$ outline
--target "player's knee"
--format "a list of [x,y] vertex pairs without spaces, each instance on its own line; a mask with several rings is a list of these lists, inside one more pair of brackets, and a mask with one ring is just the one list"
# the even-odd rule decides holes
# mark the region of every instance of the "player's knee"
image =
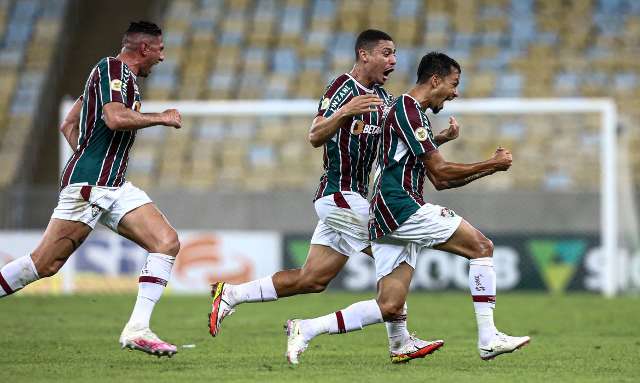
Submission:
[[157,247],[153,252],[157,252],[171,256],[176,257],[180,249],[180,244],[178,236],[176,230],[170,230],[161,237],[158,242]]
[[472,258],[481,258],[492,257],[494,249],[494,246],[492,241],[486,238],[482,238],[484,239],[479,240],[476,245],[476,250],[474,253],[475,257]]

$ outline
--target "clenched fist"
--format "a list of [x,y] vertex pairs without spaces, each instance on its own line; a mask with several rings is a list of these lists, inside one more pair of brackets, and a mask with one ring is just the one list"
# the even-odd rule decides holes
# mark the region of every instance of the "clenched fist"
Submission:
[[162,112],[164,119],[164,125],[169,126],[171,126],[177,129],[181,129],[181,117],[180,112],[176,109],[168,109]]

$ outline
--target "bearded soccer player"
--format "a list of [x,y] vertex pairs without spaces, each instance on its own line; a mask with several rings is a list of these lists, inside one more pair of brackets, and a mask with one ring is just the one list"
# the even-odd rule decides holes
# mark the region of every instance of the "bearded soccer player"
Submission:
[[[378,299],[356,303],[362,311],[376,312],[387,321],[404,316],[403,309],[417,259],[424,252],[432,248],[460,255],[470,260],[469,283],[477,320],[479,354],[484,361],[515,350],[529,343],[530,337],[512,337],[498,331],[494,325],[493,312],[495,306],[496,280],[492,257],[493,245],[483,234],[450,209],[424,202],[423,187],[426,176],[438,190],[459,187],[496,172],[508,170],[512,162],[512,154],[507,150],[499,147],[491,159],[473,164],[460,164],[446,161],[438,149],[438,142],[433,135],[431,125],[425,113],[427,108],[438,114],[445,102],[456,98],[461,69],[457,62],[444,54],[432,52],[424,56],[419,64],[417,85],[409,92],[398,97],[385,115],[379,152],[374,195],[371,202],[369,227],[378,284]],[[288,354],[299,353],[305,350],[311,338],[327,332],[323,323],[329,320],[338,327],[343,320],[338,312],[317,319],[288,321]],[[365,325],[381,322],[372,316]],[[452,117],[450,123],[458,125]]]
[[135,242],[149,252],[139,278],[139,292],[132,314],[120,337],[121,346],[159,356],[171,356],[177,352],[177,347],[158,338],[149,328],[150,316],[166,285],[180,245],[177,234],[163,215],[144,192],[124,180],[129,156],[137,130],[156,125],[181,128],[181,118],[178,110],[172,109],[159,113],[140,113],[140,97],[136,78],[148,76],[152,67],[164,60],[162,32],[155,24],[147,22],[133,22],[124,35],[121,52],[115,57],[104,57],[92,70],[86,83],[83,94],[76,102],[62,124],[61,130],[74,151],[62,174],[59,201],[41,241],[33,252],[11,262],[0,270],[0,298],[9,295],[37,280],[56,274],[70,256],[81,244],[99,222],[115,232]]
[[[280,271],[271,276],[238,285],[221,282],[212,285],[213,302],[209,325],[211,336],[219,335],[221,321],[233,312],[237,305],[247,302],[264,302],[295,295],[322,292],[344,266],[351,255],[363,252],[371,255],[367,227],[369,204],[367,200],[370,170],[377,150],[383,108],[393,100],[382,87],[395,67],[396,62],[394,42],[388,34],[377,30],[366,30],[358,36],[355,46],[356,63],[351,71],[338,77],[330,83],[320,101],[317,114],[309,131],[308,140],[314,148],[324,148],[324,171],[314,199],[314,204],[319,220],[312,238],[306,262],[302,268]],[[393,318],[387,325],[392,362],[401,362],[425,356],[432,351],[432,344],[413,337],[408,333],[406,325],[406,307],[402,314]],[[381,319],[379,311],[367,310],[357,305],[343,311],[342,321],[350,329],[358,328],[372,316]],[[448,130],[438,137],[443,143],[458,136],[456,131]],[[336,333],[344,330],[327,322],[327,332]],[[287,355],[293,363],[297,363],[297,355]]]

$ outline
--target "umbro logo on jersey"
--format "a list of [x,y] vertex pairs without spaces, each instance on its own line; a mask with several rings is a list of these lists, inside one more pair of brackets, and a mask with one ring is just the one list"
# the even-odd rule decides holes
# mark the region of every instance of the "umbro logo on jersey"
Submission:
[[322,99],[320,108],[321,110],[325,110],[329,107],[330,103],[330,99],[326,97]]
[[381,132],[381,127],[379,126],[366,124],[360,120],[356,120],[352,122],[350,133],[352,134],[357,135],[364,133],[365,134],[379,135]]

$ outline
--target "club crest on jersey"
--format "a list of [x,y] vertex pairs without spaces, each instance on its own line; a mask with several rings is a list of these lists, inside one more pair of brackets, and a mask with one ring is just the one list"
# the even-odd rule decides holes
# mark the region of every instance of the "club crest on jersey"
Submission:
[[92,218],[94,218],[99,214],[101,209],[98,205],[92,204],[91,207],[91,212]]
[[456,213],[452,210],[446,207],[443,207],[440,213],[441,217],[445,218],[449,217],[452,218],[456,216]]
[[419,127],[421,128],[416,129],[414,133],[418,141],[422,142],[426,140],[427,139],[429,135],[427,130],[423,127]]
[[122,81],[118,79],[113,79],[110,83],[110,89],[114,91],[120,92],[122,88]]
[[366,134],[379,135],[381,132],[381,127],[374,125],[366,124],[360,120],[353,120],[350,130],[351,134],[358,135],[363,133]]

